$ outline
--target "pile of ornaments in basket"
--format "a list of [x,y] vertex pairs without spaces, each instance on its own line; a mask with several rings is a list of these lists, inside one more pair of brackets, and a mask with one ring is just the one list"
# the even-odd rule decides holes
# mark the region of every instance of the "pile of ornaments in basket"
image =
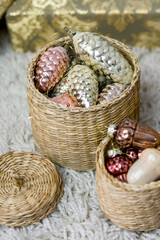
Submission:
[[152,128],[148,126],[143,125],[139,123],[135,120],[129,118],[125,118],[117,127],[115,124],[110,124],[108,130],[108,134],[113,140],[114,138],[113,145],[114,146],[115,142],[118,146],[107,151],[105,158],[105,166],[109,173],[115,177],[119,180],[123,182],[127,182],[130,184],[141,185],[160,179],[160,134]]
[[107,40],[98,34],[86,32],[81,32],[71,29],[67,29],[69,34],[72,38],[73,42],[73,46],[68,44],[61,46],[52,47],[47,49],[40,58],[35,69],[35,85],[37,89],[51,100],[57,103],[62,104],[68,107],[89,107],[98,104],[102,104],[120,95],[120,94],[132,80],[133,76],[133,72],[132,67],[124,56],[119,52],[117,48],[109,44]]

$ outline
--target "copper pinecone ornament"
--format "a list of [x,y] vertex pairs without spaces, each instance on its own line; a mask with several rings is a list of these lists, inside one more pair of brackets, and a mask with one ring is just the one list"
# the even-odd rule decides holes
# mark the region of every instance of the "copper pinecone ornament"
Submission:
[[67,107],[79,107],[80,105],[80,104],[74,96],[68,92],[67,92],[63,94],[52,98],[49,98],[50,100],[56,103],[61,104]]
[[69,59],[65,48],[58,46],[59,47],[50,48],[45,52],[43,54],[40,58],[38,62],[37,61],[37,66],[35,72],[35,85],[38,90],[43,93],[47,92],[49,90],[54,87],[57,82],[61,79],[69,66]]
[[116,155],[118,156],[110,157],[110,158],[106,160],[106,167],[109,173],[110,173],[114,176],[116,176],[123,173],[127,173],[130,167],[133,163],[133,162],[128,156],[124,155]]
[[149,148],[153,148],[157,147],[160,143],[160,135],[157,131],[150,127],[139,123],[135,120],[133,119],[127,118],[123,120],[122,121],[118,126],[117,126],[113,124],[109,125],[108,131],[108,135],[111,137],[115,136],[116,141],[121,147],[125,148],[130,147],[142,149]]
[[76,53],[80,56],[81,59],[97,73],[101,75],[110,76],[113,81],[116,82],[124,84],[130,84],[133,77],[133,72],[132,67],[124,56],[119,52],[117,48],[111,45],[110,44],[106,39],[101,36],[96,34],[97,33],[83,32],[79,32],[75,30],[72,29],[68,29],[68,31],[69,35],[73,38],[73,42]]

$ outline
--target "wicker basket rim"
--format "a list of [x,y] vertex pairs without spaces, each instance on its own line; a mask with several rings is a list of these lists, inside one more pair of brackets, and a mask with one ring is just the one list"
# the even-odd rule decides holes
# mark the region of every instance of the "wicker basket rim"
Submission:
[[[160,180],[144,184],[144,185],[137,186],[132,184],[127,183],[119,181],[117,178],[115,178],[110,174],[109,173],[105,167],[105,163],[104,152],[106,146],[111,140],[111,138],[107,136],[107,137],[102,140],[99,145],[96,152],[96,167],[99,167],[102,171],[103,173],[106,177],[107,181],[108,181],[116,187],[121,188],[124,190],[129,191],[141,192],[142,191],[147,191],[154,188],[160,188]],[[99,162],[101,161],[101,163]],[[100,158],[100,161],[99,160]]]
[[29,84],[32,89],[37,97],[44,102],[51,105],[55,108],[61,109],[70,112],[75,112],[73,113],[82,112],[89,112],[98,111],[104,108],[109,107],[116,104],[120,101],[131,91],[132,87],[136,84],[138,80],[138,76],[140,76],[141,71],[139,65],[138,66],[138,61],[135,55],[126,45],[119,41],[115,39],[101,35],[104,38],[112,44],[114,43],[116,46],[120,46],[124,50],[120,52],[126,53],[128,51],[132,59],[132,64],[134,64],[134,69],[133,78],[131,84],[116,98],[106,102],[107,103],[99,104],[95,105],[88,108],[84,108],[78,107],[75,108],[63,106],[62,104],[58,104],[52,101],[51,101],[41,93],[40,93],[38,89],[35,88],[33,78],[34,80],[34,69],[36,65],[36,62],[42,54],[47,49],[52,46],[64,43],[70,43],[71,41],[70,37],[64,37],[57,40],[55,40],[46,45],[37,53],[35,57],[33,57],[31,61],[28,65],[27,74],[27,79],[29,80]]

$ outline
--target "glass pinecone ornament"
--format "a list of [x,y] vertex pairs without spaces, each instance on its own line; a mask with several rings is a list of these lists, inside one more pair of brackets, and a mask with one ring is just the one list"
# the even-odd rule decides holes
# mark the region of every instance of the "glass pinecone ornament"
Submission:
[[119,155],[112,157],[110,157],[110,158],[106,160],[106,168],[110,174],[113,174],[111,175],[116,176],[123,173],[127,173],[129,169],[133,163],[133,162],[129,157],[124,154],[125,155]]
[[102,91],[99,96],[98,103],[101,104],[102,104],[119,96],[124,89],[125,89],[125,85],[119,83],[115,83],[113,84],[107,85]]
[[160,134],[152,128],[148,126],[140,124],[136,120],[128,118],[126,118],[117,126],[114,124],[109,125],[108,131],[108,135],[111,137],[115,136],[116,141],[121,147],[126,148],[131,146],[134,148],[142,149],[149,148],[153,148],[157,147],[160,143]]
[[56,97],[50,98],[49,99],[54,102],[60,104],[61,104],[67,107],[79,107],[80,105],[81,104],[77,101],[76,97],[74,97],[71,93],[67,92],[63,94]]
[[78,55],[75,55],[70,64],[70,66],[67,70],[67,71],[64,76],[55,86],[51,92],[51,95],[52,97],[57,96],[66,92],[70,90],[69,87],[68,81],[67,80],[67,76],[70,71],[74,66],[79,64],[82,65],[84,64],[80,59]]
[[117,48],[113,46],[105,39],[101,36],[96,34],[97,33],[83,32],[79,32],[73,29],[69,29],[65,28],[73,39],[73,44],[76,52],[84,62],[94,70],[97,74],[102,75],[108,76],[109,75],[114,82],[116,82],[124,84],[130,84],[133,76],[133,72],[132,67],[124,56],[119,52]]
[[80,102],[82,107],[86,107],[87,108],[91,106],[96,104],[98,97],[98,84],[97,77],[94,72],[94,71],[89,68],[88,66],[84,65],[76,65],[70,70],[67,77],[67,81],[69,86],[69,88],[72,94],[77,98],[78,102]]
[[108,85],[113,84],[113,82],[111,78],[109,77],[111,76],[107,76],[101,75],[99,76],[98,76],[99,90],[99,95],[101,93],[104,88]]
[[144,150],[140,149],[139,148],[138,152],[137,156],[138,154],[138,158],[140,158],[143,151]]
[[121,174],[116,176],[118,180],[122,182],[126,182],[127,184],[127,173],[123,173]]
[[138,158],[138,154],[136,150],[132,148],[128,148],[126,151],[126,153],[129,157],[131,159],[134,161],[136,161]]
[[58,46],[59,47],[50,48],[45,52],[43,54],[40,58],[37,64],[35,71],[35,85],[38,90],[43,93],[44,93],[48,91],[55,86],[55,85],[63,76],[69,66],[69,59],[65,48]]
[[68,91],[69,91],[69,86],[67,81],[67,77],[63,77],[55,86],[53,89],[52,94],[52,96],[57,96],[62,94]]
[[160,151],[160,146],[159,144],[156,148],[156,149]]

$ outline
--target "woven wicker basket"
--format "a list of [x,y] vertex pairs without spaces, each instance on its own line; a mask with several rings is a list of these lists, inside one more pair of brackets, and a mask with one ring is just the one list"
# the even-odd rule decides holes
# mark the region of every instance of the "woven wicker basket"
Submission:
[[96,180],[98,196],[100,205],[102,210],[107,217],[114,223],[120,227],[125,228],[129,230],[136,231],[147,231],[155,229],[160,227],[160,181],[153,182],[141,186],[137,186],[126,183],[121,182],[108,173],[105,167],[105,159],[106,151],[112,148],[111,142],[110,138],[106,137],[100,144],[97,150],[96,173]]
[[66,43],[73,45],[69,37],[65,37],[50,43],[43,48],[35,57],[29,65],[28,68],[27,87],[28,91],[28,101],[35,144],[40,152],[59,165],[65,167],[80,171],[84,171],[92,169],[95,169],[96,165],[95,160],[97,147],[101,140],[105,138],[109,122],[118,123],[127,116],[138,120],[139,116],[139,103],[140,95],[139,97],[140,83],[140,69],[137,60],[132,51],[123,44],[116,40],[106,37],[105,38],[113,45],[117,47],[122,54],[126,57],[133,67],[134,71],[134,74],[132,82],[123,92],[118,98],[101,105],[100,104],[89,108],[69,108],[55,103],[49,100],[34,87],[34,72],[37,61],[46,49],[52,46],[62,46]]
[[62,180],[54,165],[47,159],[46,159],[41,155],[35,153],[23,151],[12,151],[0,156],[0,220],[0,224],[10,226],[23,226],[35,223],[45,217],[53,211],[59,202],[63,192],[63,187]]

